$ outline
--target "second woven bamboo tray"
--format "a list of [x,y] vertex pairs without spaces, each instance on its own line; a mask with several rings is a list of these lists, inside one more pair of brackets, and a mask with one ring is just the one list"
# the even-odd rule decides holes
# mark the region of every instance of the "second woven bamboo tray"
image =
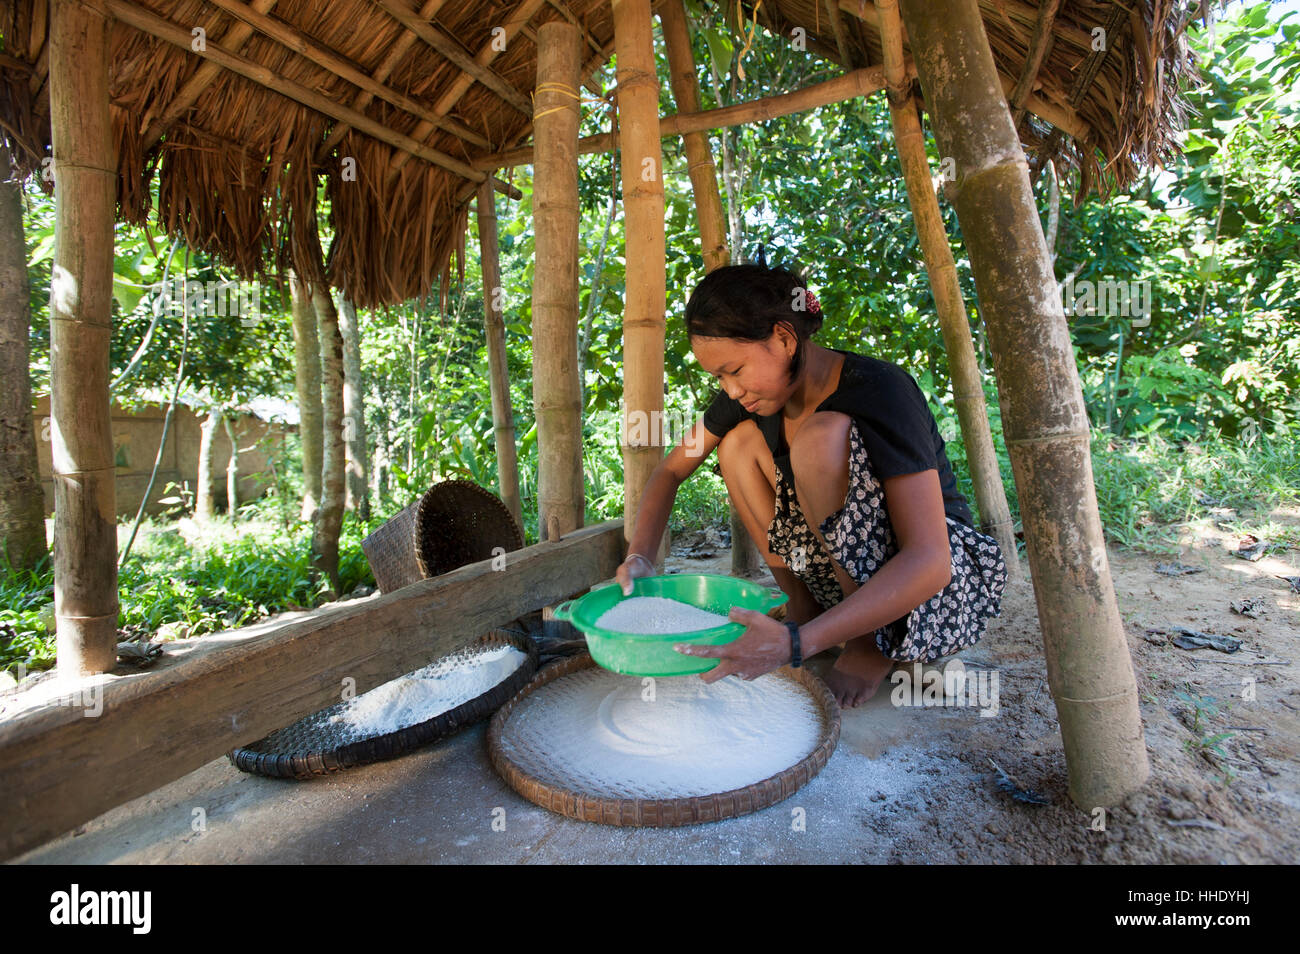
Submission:
[[229,760],[242,771],[265,776],[303,780],[399,756],[413,749],[442,739],[485,718],[526,684],[536,671],[538,660],[536,647],[530,639],[504,630],[493,630],[444,659],[470,661],[475,653],[502,646],[511,646],[525,653],[527,657],[514,672],[484,693],[430,719],[395,731],[342,744],[330,727],[329,716],[346,704],[336,704],[253,743],[228,752]]
[[549,664],[494,714],[488,727],[487,740],[490,758],[495,769],[511,787],[523,797],[548,810],[584,821],[624,827],[675,827],[711,822],[755,812],[789,798],[820,772],[838,744],[840,729],[840,708],[823,682],[806,669],[782,668],[777,674],[802,686],[817,704],[823,725],[819,744],[798,763],[775,775],[739,789],[708,795],[656,799],[611,797],[548,785],[520,767],[503,752],[502,736],[512,712],[524,698],[555,679],[596,665],[590,655],[584,654]]

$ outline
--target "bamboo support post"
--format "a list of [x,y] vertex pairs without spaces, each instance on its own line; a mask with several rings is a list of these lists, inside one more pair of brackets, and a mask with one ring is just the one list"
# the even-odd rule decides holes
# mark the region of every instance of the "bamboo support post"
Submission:
[[[708,132],[694,131],[684,134],[684,143],[695,206],[705,272],[730,264],[730,251],[727,242],[727,229]],[[682,0],[665,0],[659,11],[670,71],[670,81],[679,113],[696,113],[701,111],[696,69]],[[759,555],[732,501],[728,506],[731,537],[732,575],[744,575],[758,566]]]
[[484,288],[485,324],[498,477],[501,499],[523,532],[523,519],[518,477],[517,451],[509,377],[504,322],[501,307],[504,295],[500,282],[498,235],[494,192],[484,184],[480,184],[477,197],[477,218]]
[[534,121],[536,152],[534,197],[535,271],[532,297],[534,373],[533,384],[539,458],[538,465],[539,542],[552,541],[584,524],[585,508],[580,383],[577,376],[579,206],[577,164],[577,143],[579,123],[579,33],[570,23],[558,19],[540,27]]
[[978,508],[981,530],[996,539],[1003,553],[1011,580],[1022,580],[1014,527],[991,434],[980,371],[972,341],[966,307],[926,157],[923,133],[904,65],[901,24],[896,0],[876,0],[893,132],[906,185],[915,228],[923,256],[945,344],[954,398]]
[[1006,439],[1020,500],[1026,544],[1045,647],[1049,682],[1060,719],[1072,800],[1085,811],[1114,805],[1141,786],[1149,775],[1135,679],[1109,571],[1089,452],[1089,426],[1068,329],[1034,201],[1024,156],[999,80],[976,0],[901,0],[902,12],[935,127],[941,154],[955,161],[954,201],[970,258],[995,364]]
[[[625,493],[624,514],[626,539],[632,540],[640,499],[652,472],[664,456],[662,421],[666,296],[663,166],[659,125],[659,88],[653,44],[650,0],[612,0],[616,44],[619,139],[626,239],[626,285],[624,315],[624,368],[623,448]],[[666,532],[655,561],[662,560],[668,537]]]
[[323,448],[323,412],[321,384],[320,344],[316,318],[309,289],[306,282],[295,274],[290,276],[292,330],[294,341],[295,384],[299,415],[299,431],[303,472],[303,497],[301,515],[303,520],[314,520],[322,498]]
[[[874,66],[852,71],[789,93],[775,95],[729,106],[656,118],[659,137],[722,129],[776,118],[847,100],[870,95],[885,87],[885,76],[882,67]],[[473,159],[472,164],[476,169],[489,171],[533,162],[533,147],[524,146]],[[609,132],[581,138],[577,151],[583,155],[610,151],[617,145]],[[907,65],[909,76],[915,76],[914,68],[909,61]]]
[[56,190],[55,253],[50,297],[52,450],[55,503],[54,558],[58,669],[63,675],[109,672],[115,666],[118,616],[115,475],[109,389],[112,277],[117,166],[109,108],[109,18],[101,8],[73,0],[54,0],[50,28],[51,123]]

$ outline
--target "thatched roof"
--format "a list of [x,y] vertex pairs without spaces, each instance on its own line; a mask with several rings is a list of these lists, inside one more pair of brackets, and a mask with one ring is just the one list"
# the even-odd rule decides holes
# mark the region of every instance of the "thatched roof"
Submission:
[[[318,178],[322,175],[336,237],[328,264],[329,278],[360,306],[396,303],[447,285],[452,253],[464,251],[468,206],[481,176],[474,160],[517,146],[530,134],[538,25],[562,17],[582,26],[587,75],[609,58],[614,42],[609,0],[252,0],[102,0],[113,14],[111,85],[122,219],[142,223],[150,213],[150,178],[158,176],[158,216],[167,230],[228,263],[245,278],[292,266],[313,277],[320,257],[314,224]],[[1102,163],[1115,182],[1128,182],[1142,164],[1165,156],[1181,114],[1175,80],[1190,69],[1180,19],[1162,2],[1119,3],[1066,0],[1048,23],[1039,7],[1016,0],[983,3],[990,42],[1010,95],[1023,75],[1028,109],[1057,123],[1064,136],[1042,119],[1027,114],[1019,127],[1028,147],[1058,152],[1082,170],[1084,186],[1099,183]],[[38,171],[49,149],[48,0],[13,0],[0,11],[0,119],[23,173]],[[784,35],[796,24],[809,32],[809,50],[854,67],[882,62],[871,2],[841,0],[839,22],[831,23],[824,0],[770,0],[741,7]],[[1107,52],[1093,52],[1092,26],[1107,28]],[[204,29],[209,59],[191,51],[195,27]],[[1052,41],[1047,48],[1033,39],[1040,25]]]

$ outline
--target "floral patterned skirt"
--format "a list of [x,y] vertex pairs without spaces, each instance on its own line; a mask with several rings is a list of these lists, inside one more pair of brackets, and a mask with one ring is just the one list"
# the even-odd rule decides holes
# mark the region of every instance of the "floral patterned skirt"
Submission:
[[[781,466],[776,466],[776,512],[767,532],[768,547],[804,582],[824,610],[844,600],[844,592],[833,572],[832,555],[860,585],[899,551],[884,504],[884,489],[874,475],[855,421],[850,430],[850,481],[845,505],[825,519],[818,527],[832,553],[822,546],[801,513],[795,493]],[[947,518],[952,574],[948,586],[903,617],[875,631],[875,643],[886,657],[901,661],[933,662],[972,645],[982,637],[988,619],[1000,614],[1000,603],[1007,579],[1006,565],[997,541],[957,521]]]

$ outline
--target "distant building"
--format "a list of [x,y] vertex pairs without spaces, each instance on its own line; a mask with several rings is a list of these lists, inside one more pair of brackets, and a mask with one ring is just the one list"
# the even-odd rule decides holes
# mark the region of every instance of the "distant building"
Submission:
[[[153,469],[168,403],[164,400],[129,410],[114,402],[111,409],[114,450],[116,459],[116,509],[118,516],[135,516]],[[241,503],[262,496],[275,483],[268,457],[282,452],[280,446],[287,434],[297,430],[297,410],[292,404],[263,398],[237,409],[233,426],[239,447],[239,494]],[[177,401],[170,432],[146,512],[153,514],[166,510],[169,505],[159,503],[162,498],[176,494],[169,484],[185,485],[192,492],[196,489],[202,418],[188,406]],[[51,440],[50,397],[46,394],[37,396],[34,412],[34,427],[47,516],[54,511]],[[226,470],[230,457],[230,444],[224,427],[219,427],[214,437],[212,466],[214,502],[219,509],[226,507]]]

